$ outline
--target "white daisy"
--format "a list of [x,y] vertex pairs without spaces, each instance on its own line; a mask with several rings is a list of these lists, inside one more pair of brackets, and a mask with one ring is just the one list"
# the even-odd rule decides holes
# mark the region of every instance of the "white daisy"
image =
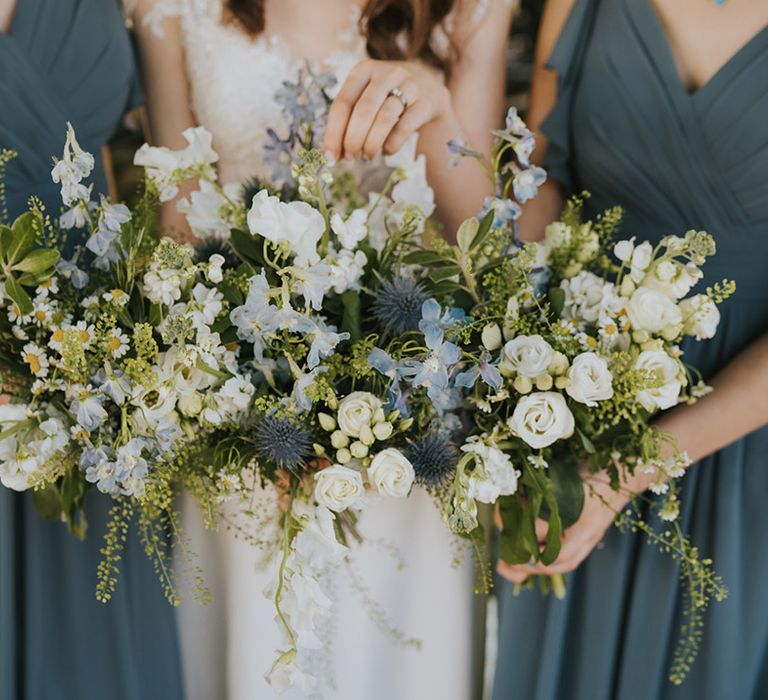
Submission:
[[129,339],[127,335],[122,332],[119,328],[113,328],[107,335],[104,341],[104,344],[107,351],[115,359],[119,358],[126,354],[129,348]]
[[22,353],[22,358],[25,363],[29,365],[31,372],[37,377],[45,377],[48,373],[49,365],[49,361],[44,350],[35,343],[27,343],[24,347]]

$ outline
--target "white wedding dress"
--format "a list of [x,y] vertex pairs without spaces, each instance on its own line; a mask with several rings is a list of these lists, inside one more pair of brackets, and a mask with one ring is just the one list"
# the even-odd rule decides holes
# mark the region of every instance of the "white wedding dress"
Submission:
[[[327,644],[318,673],[331,677],[336,687],[319,692],[321,698],[348,700],[469,700],[472,681],[473,570],[470,555],[450,534],[430,498],[418,488],[409,499],[380,501],[363,512],[360,529],[367,542],[352,549],[349,565],[337,572],[333,584],[334,614],[326,635]],[[187,691],[189,700],[258,700],[278,697],[263,678],[282,643],[271,602],[262,595],[270,579],[262,567],[263,552],[222,525],[217,533],[205,531],[194,503],[183,503],[185,528],[215,600],[204,607],[187,597],[178,612]],[[220,157],[219,170],[222,184],[241,183],[253,177],[269,178],[270,170],[262,158],[267,127],[282,133],[283,116],[273,96],[285,80],[295,81],[303,61],[293,58],[281,38],[266,35],[254,40],[233,26],[221,24],[221,0],[159,0],[151,15],[154,20],[173,15],[180,17],[193,109],[199,124],[211,131]],[[339,86],[353,66],[367,56],[353,16],[349,31],[338,37],[338,49],[318,67],[336,74]],[[381,618],[407,638],[421,641],[421,649],[398,643],[373,620]],[[283,697],[302,697],[297,690],[290,690]],[[370,169],[383,166],[374,162],[358,166]],[[462,561],[456,566],[457,551]]]

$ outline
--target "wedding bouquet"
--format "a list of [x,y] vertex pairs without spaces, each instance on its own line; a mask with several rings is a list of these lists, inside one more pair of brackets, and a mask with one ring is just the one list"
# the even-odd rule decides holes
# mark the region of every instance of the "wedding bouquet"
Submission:
[[[649,540],[678,559],[687,589],[687,613],[691,622],[676,652],[669,678],[681,683],[696,651],[704,606],[712,599],[721,600],[727,592],[707,559],[702,559],[675,522],[680,509],[674,480],[681,477],[690,460],[673,439],[652,424],[654,413],[693,401],[709,391],[694,368],[684,364],[681,342],[688,336],[701,340],[715,336],[720,316],[716,305],[733,293],[735,285],[725,279],[702,293],[690,294],[702,276],[701,267],[715,252],[715,240],[706,232],[690,231],[683,236],[665,236],[658,245],[632,240],[613,241],[622,213],[617,207],[586,223],[581,219],[584,195],[568,202],[560,221],[548,225],[542,244],[519,245],[505,257],[495,254],[493,271],[480,271],[478,284],[483,300],[472,312],[482,349],[477,364],[465,380],[474,424],[457,466],[450,523],[455,532],[472,532],[478,527],[477,503],[498,504],[501,522],[500,557],[507,563],[554,562],[560,551],[563,531],[578,519],[593,478],[602,475],[619,492],[623,477],[641,471],[654,477],[650,490],[664,498],[647,500],[666,527],[659,532],[644,519],[633,495],[634,508],[616,515],[619,527],[644,532]],[[533,136],[512,111],[508,116],[506,134],[500,134],[490,171],[500,197],[489,202],[499,223],[516,218],[515,204],[505,204],[504,195],[511,189],[525,196],[525,186],[543,176],[534,168],[523,170],[513,161],[504,164],[499,155],[511,149],[525,161]],[[563,576],[542,578],[542,587],[564,596]],[[464,239],[468,256],[483,249],[485,240]],[[548,521],[545,541],[541,542],[534,525],[538,517]],[[461,155],[481,158],[457,144],[453,149]]]

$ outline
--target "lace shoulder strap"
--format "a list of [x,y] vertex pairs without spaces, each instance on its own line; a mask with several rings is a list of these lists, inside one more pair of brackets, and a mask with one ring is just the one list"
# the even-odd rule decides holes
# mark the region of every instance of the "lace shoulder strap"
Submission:
[[[182,20],[193,19],[205,17],[219,20],[222,12],[222,0],[154,0],[152,6],[145,14],[141,21],[152,30],[155,35],[162,38],[163,34],[162,25],[163,21],[168,18],[178,18]],[[135,3],[137,0],[124,0],[124,2]]]

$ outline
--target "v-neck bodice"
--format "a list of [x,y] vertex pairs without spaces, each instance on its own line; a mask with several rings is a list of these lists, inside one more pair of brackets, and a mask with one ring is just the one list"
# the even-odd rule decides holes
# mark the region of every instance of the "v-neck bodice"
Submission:
[[685,91],[662,26],[649,0],[578,0],[549,62],[560,78],[558,102],[542,127],[551,141],[546,164],[552,176],[573,191],[585,189],[592,193],[591,207],[596,211],[620,203],[626,210],[625,233],[651,239],[696,228],[709,230],[717,240],[718,254],[706,271],[709,280],[735,276],[739,289],[736,297],[768,299],[768,289],[762,269],[768,261],[768,33],[765,27],[727,61],[706,84],[692,94]]

